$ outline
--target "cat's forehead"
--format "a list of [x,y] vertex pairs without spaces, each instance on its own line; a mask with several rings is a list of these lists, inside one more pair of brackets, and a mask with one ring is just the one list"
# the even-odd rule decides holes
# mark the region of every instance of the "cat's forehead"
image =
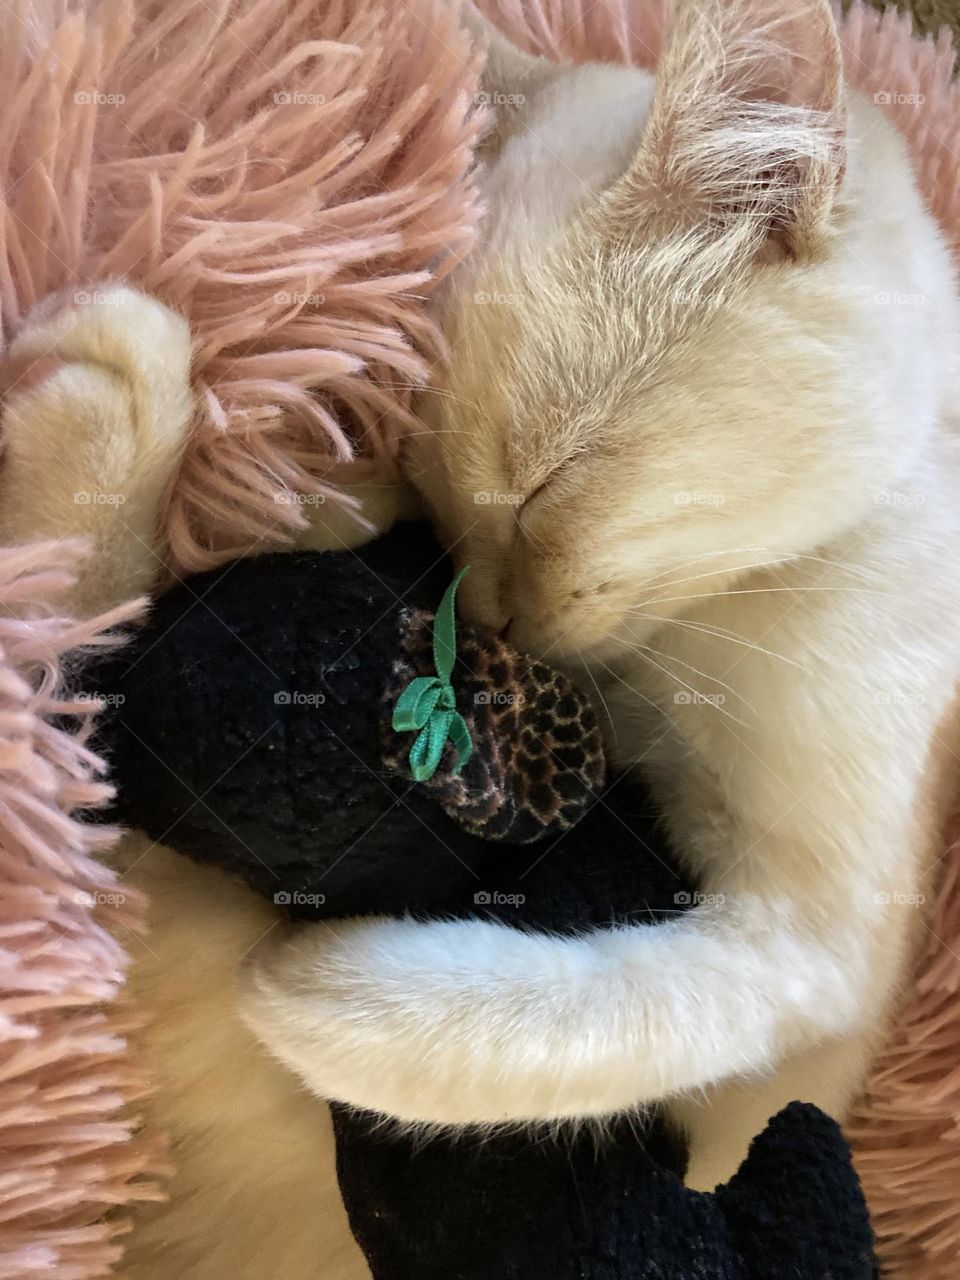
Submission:
[[696,346],[706,327],[723,332],[726,311],[737,308],[750,287],[750,264],[739,243],[689,230],[616,244],[590,243],[589,228],[577,228],[569,243],[538,258],[497,263],[476,277],[472,290],[460,303],[466,312],[454,356],[512,472],[535,475],[547,465],[556,465],[615,429],[619,420],[633,417],[639,399],[649,387],[677,374],[689,349]]

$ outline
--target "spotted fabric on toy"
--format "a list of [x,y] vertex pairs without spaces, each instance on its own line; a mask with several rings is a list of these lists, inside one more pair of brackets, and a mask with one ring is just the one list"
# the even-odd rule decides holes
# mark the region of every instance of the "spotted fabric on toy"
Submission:
[[[454,750],[448,743],[436,774],[426,784],[449,816],[474,835],[523,844],[568,830],[580,819],[602,790],[606,773],[600,729],[588,700],[565,676],[545,664],[511,649],[503,640],[458,625],[456,665],[452,677],[458,707],[469,726],[475,750],[461,771],[453,772]],[[401,617],[401,651],[393,661],[382,700],[382,758],[389,770],[408,773],[409,735],[393,731],[390,716],[403,689],[415,678],[433,673],[433,615],[421,610],[406,610]]]

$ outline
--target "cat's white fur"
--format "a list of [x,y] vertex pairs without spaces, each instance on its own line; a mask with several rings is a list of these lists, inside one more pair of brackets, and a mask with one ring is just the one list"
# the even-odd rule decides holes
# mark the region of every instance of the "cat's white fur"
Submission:
[[[750,1138],[785,1101],[801,1096],[842,1117],[885,1030],[922,925],[952,756],[946,736],[958,678],[958,299],[950,257],[917,192],[903,142],[875,107],[843,88],[836,24],[827,0],[701,0],[684,6],[656,87],[644,72],[604,67],[549,69],[495,42],[490,81],[502,96],[504,127],[488,146],[487,240],[452,280],[444,314],[453,355],[426,410],[438,432],[413,442],[408,463],[459,563],[470,563],[463,608],[531,650],[587,671],[610,709],[612,751],[620,764],[640,764],[665,802],[670,827],[707,900],[667,926],[620,928],[554,940],[485,922],[350,921],[267,941],[249,965],[243,1017],[315,1092],[419,1122],[454,1124],[591,1116],[667,1098],[691,1134],[691,1184],[708,1188],[733,1171]],[[522,507],[474,498],[490,492],[518,496]]]

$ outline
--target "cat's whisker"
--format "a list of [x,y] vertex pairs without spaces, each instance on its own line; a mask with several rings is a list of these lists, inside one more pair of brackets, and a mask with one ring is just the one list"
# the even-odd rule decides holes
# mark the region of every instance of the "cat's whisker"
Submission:
[[646,645],[642,645],[639,647],[649,653],[655,654],[667,661],[677,663],[686,669],[726,690],[756,715],[757,709],[740,692],[716,676],[712,675],[671,653]]
[[618,741],[615,720],[611,713],[606,699],[595,676],[587,663],[583,662],[582,652],[578,650],[578,657],[595,690],[613,737],[614,745]]
[[378,386],[391,390],[412,392],[418,395],[433,395],[464,406],[479,413],[480,406],[475,402],[458,395],[447,388],[428,385],[420,385],[405,383],[378,382]]
[[725,628],[712,624],[705,624],[684,619],[648,614],[638,609],[630,612],[639,618],[677,626],[717,639],[726,640],[762,654],[776,660],[781,661],[802,671],[809,672],[808,668],[796,661],[756,643],[748,640]]
[[635,646],[623,641],[619,641],[627,651],[633,652],[658,670],[669,679],[674,681],[690,693],[701,705],[710,706],[719,713],[746,729],[752,728],[747,723],[727,710],[724,706],[661,665],[651,655],[651,651],[645,646]]
[[[728,570],[713,571],[716,576],[726,572],[743,572],[749,569],[769,569],[785,564],[795,564],[801,561],[809,561],[849,573],[866,581],[875,580],[872,576],[823,557],[801,553],[780,552],[775,554],[777,559],[761,561],[753,565],[748,565]],[[770,554],[767,548],[746,546],[716,550],[671,567],[644,579],[637,586],[641,588],[645,588],[670,575],[693,567],[703,561],[716,559],[725,556]],[[696,577],[685,579],[679,579],[663,586],[680,585],[687,581],[695,581]],[[711,576],[709,573],[700,576]]]
[[653,604],[668,603],[715,598],[723,596],[729,596],[753,594],[771,594],[784,593],[791,594],[826,593],[863,594],[885,596],[891,593],[880,590],[873,590],[865,588],[845,587],[790,586],[786,587],[750,588],[736,588],[724,591],[652,598],[641,603],[640,608]]

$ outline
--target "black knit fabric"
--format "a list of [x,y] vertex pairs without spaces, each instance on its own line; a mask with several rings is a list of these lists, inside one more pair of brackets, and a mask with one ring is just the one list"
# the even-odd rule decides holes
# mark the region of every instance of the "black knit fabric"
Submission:
[[[400,530],[363,553],[273,555],[200,576],[162,599],[126,650],[84,675],[84,687],[113,696],[114,710],[103,722],[100,742],[112,759],[120,797],[112,815],[167,845],[240,877],[294,918],[410,910],[420,915],[489,916],[523,928],[563,932],[627,921],[652,924],[688,907],[691,887],[663,837],[648,796],[632,780],[615,779],[576,826],[557,837],[522,846],[482,841],[442,814],[431,795],[380,761],[379,692],[396,649],[404,607],[434,607],[451,574],[429,540],[416,530]],[[712,1197],[688,1192],[679,1180],[685,1152],[658,1115],[617,1119],[602,1134],[527,1131],[417,1139],[340,1106],[334,1108],[340,1181],[352,1228],[379,1280],[871,1280],[871,1233],[863,1198],[839,1129],[814,1108],[795,1105],[773,1120],[735,1180]]]
[[340,1183],[352,1226],[376,1280],[872,1280],[872,1237],[863,1198],[838,1126],[815,1107],[794,1102],[771,1122],[730,1184],[712,1196],[689,1191],[663,1164],[676,1165],[679,1153],[662,1130],[643,1133],[628,1119],[617,1120],[601,1138],[586,1130],[575,1136],[502,1135],[490,1140],[436,1138],[418,1145],[374,1128],[372,1119],[334,1107]]

